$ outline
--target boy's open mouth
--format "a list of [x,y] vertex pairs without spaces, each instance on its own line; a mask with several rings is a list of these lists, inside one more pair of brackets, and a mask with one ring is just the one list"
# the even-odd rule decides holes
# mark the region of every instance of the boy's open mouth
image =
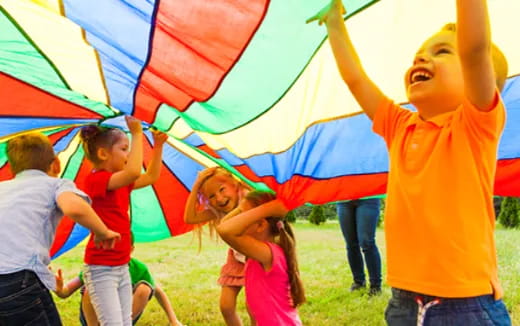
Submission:
[[410,84],[414,84],[420,82],[422,82],[430,80],[433,76],[428,70],[424,69],[418,69],[413,71],[412,71],[410,75]]

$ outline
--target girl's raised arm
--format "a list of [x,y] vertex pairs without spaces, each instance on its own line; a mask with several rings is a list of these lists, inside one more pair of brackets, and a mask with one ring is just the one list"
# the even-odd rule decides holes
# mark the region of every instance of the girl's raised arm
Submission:
[[190,193],[185,207],[184,214],[184,219],[185,223],[190,224],[194,224],[203,223],[211,220],[216,218],[215,214],[211,211],[207,209],[200,211],[197,210],[198,200],[201,184],[214,174],[216,168],[209,168],[200,172],[194,184]]
[[266,243],[244,233],[248,228],[255,223],[260,223],[255,227],[264,228],[269,228],[269,224],[264,218],[276,216],[285,216],[287,210],[281,201],[274,200],[253,208],[249,209],[250,205],[247,200],[243,200],[240,205],[226,216],[217,227],[217,231],[226,243],[249,258],[256,260],[262,264],[265,270],[269,270],[272,263],[272,253],[269,247]]
[[154,146],[152,152],[152,158],[148,167],[145,173],[140,175],[138,179],[135,182],[134,189],[145,187],[152,184],[157,181],[160,175],[160,171],[162,163],[162,156],[164,144],[167,141],[168,137],[165,133],[159,132],[153,132]]

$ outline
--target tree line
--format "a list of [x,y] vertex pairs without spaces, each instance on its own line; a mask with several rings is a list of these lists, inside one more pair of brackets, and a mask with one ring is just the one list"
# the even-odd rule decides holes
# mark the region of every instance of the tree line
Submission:
[[[321,205],[303,205],[289,212],[287,218],[290,222],[294,222],[299,219],[303,220],[307,220],[311,223],[319,225],[329,220],[337,220],[336,205],[334,202]],[[520,228],[520,198],[516,197],[500,197],[498,196],[494,198],[494,205],[495,215],[499,223],[508,228]],[[381,224],[384,219],[384,199],[382,199],[381,211],[380,213],[379,224]]]

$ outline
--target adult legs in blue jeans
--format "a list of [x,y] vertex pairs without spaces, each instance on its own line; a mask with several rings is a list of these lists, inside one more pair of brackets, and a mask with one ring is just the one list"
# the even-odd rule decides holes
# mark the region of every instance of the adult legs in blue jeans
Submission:
[[59,315],[49,290],[44,286],[34,272],[26,270],[8,274],[0,275],[0,325],[4,326],[35,325],[62,325]]
[[376,199],[364,199],[338,203],[337,209],[341,230],[346,243],[348,261],[355,282],[354,286],[359,285],[364,286],[365,282],[364,261],[365,260],[369,276],[371,289],[380,289],[381,285],[381,258],[375,240],[375,234],[379,216],[380,200]]

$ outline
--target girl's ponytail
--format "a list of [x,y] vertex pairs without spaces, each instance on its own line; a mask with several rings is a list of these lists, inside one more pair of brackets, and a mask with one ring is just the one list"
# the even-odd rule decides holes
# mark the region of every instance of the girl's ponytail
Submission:
[[292,228],[287,220],[276,218],[268,218],[267,220],[271,225],[271,229],[276,228],[276,232],[272,233],[279,236],[279,245],[283,250],[286,258],[289,278],[292,301],[294,307],[297,307],[305,302],[306,300],[304,288],[300,276],[296,252],[296,245],[294,235]]
[[97,163],[98,160],[96,154],[96,138],[102,131],[100,127],[96,125],[88,125],[81,128],[80,132],[80,136],[85,154],[85,155],[89,161]]
[[[305,302],[306,300],[303,284],[300,277],[299,269],[296,252],[296,245],[293,230],[289,223],[284,219],[280,217],[267,217],[266,219],[269,224],[271,234],[278,238],[277,242],[283,250],[287,264],[287,271],[289,279],[292,302],[293,307],[297,307]],[[257,191],[252,191],[246,195],[246,199],[255,207],[270,201],[276,199],[275,195],[269,192]]]

